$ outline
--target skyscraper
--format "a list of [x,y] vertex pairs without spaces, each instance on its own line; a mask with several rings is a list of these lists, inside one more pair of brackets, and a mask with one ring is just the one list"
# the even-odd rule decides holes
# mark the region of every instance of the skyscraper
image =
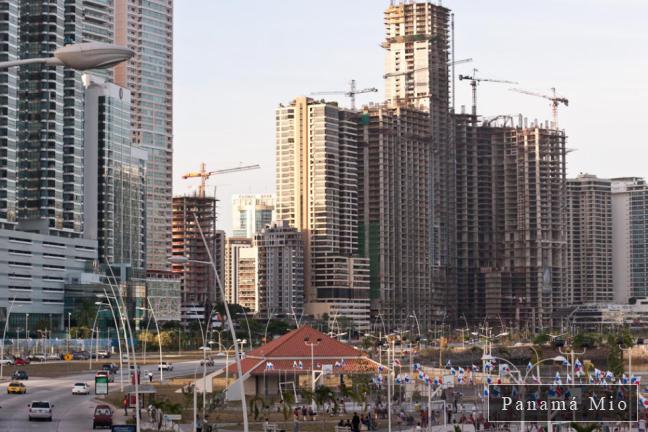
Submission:
[[[19,70],[18,137],[17,207],[18,219],[22,222],[38,221],[45,229],[68,230],[81,233],[80,209],[81,197],[76,195],[81,190],[80,171],[64,171],[64,163],[71,169],[77,158],[81,139],[73,135],[64,143],[63,118],[70,113],[63,111],[64,79],[64,68],[40,64],[22,66]],[[64,0],[24,0],[19,2],[19,58],[43,57],[50,55],[64,43],[65,20],[64,15]],[[82,113],[77,112],[78,102],[74,102],[70,111],[75,112],[82,118]],[[69,203],[64,220],[64,201]],[[76,123],[67,130],[76,128]],[[72,70],[66,73],[76,74]],[[64,176],[66,181],[64,193]]]
[[255,236],[254,242],[258,253],[258,280],[257,278],[259,311],[263,316],[270,317],[280,314],[301,316],[303,310],[304,290],[304,246],[302,234],[282,220],[268,226]]
[[571,303],[576,304],[594,303],[605,304],[611,303],[614,297],[612,265],[612,206],[611,181],[607,179],[600,179],[593,175],[581,174],[575,178],[568,179],[569,209],[569,244],[570,285]]
[[143,269],[145,261],[145,201],[146,151],[133,146],[131,141],[130,126],[131,107],[129,91],[95,76],[84,74],[83,78],[86,89],[85,100],[84,196],[85,238],[98,240],[99,256],[100,263],[128,264],[134,268]]
[[564,132],[546,128],[536,124],[528,126],[522,122],[515,127],[510,118],[503,118],[498,125],[491,122],[478,123],[475,115],[456,115],[457,193],[457,239],[458,295],[461,302],[460,315],[465,315],[467,321],[480,322],[485,319],[495,322],[505,322],[518,327],[528,326],[532,329],[551,326],[555,311],[569,303],[567,253],[567,198]]
[[273,218],[274,204],[274,197],[271,195],[232,195],[232,213],[233,237],[247,237],[251,238],[272,222]]
[[455,160],[449,100],[449,36],[450,10],[431,1],[411,2],[401,0],[394,2],[384,11],[386,38],[382,45],[385,50],[385,91],[388,105],[412,107],[429,113],[430,131],[429,139],[430,155],[428,175],[429,186],[427,190],[430,209],[427,223],[431,228],[428,234],[429,251],[433,275],[432,283],[435,297],[444,305],[451,319],[456,315],[455,250]]
[[440,319],[441,311],[445,309],[442,297],[434,291],[432,252],[429,246],[433,227],[428,223],[431,217],[432,207],[430,188],[430,177],[432,154],[430,143],[430,123],[428,113],[411,107],[369,106],[364,109],[362,120],[366,145],[362,149],[364,163],[360,178],[359,196],[361,253],[370,259],[370,295],[372,303],[372,314],[379,314],[388,328],[405,328],[409,325],[415,325],[415,316],[423,328],[429,328],[434,319]]
[[343,316],[354,320],[358,326],[365,328],[369,325],[369,264],[367,259],[359,257],[358,220],[358,183],[359,159],[358,114],[338,107],[335,103],[317,102],[305,97],[299,97],[287,106],[280,106],[276,113],[277,187],[276,220],[283,220],[303,233],[305,244],[305,281],[306,313],[318,316]]
[[173,0],[115,0],[115,43],[130,47],[136,54],[129,62],[116,66],[114,73],[114,79],[117,84],[130,90],[132,95],[132,135],[134,144],[146,150],[148,155],[146,206],[147,222],[146,263],[148,268],[154,270],[164,270],[168,268],[168,257],[171,253],[172,184],[173,124],[172,112],[173,98]]
[[648,296],[648,185],[642,177],[612,178],[612,197],[613,245],[612,250],[614,297],[615,303],[626,303],[632,297]]
[[[18,78],[19,68],[9,68],[0,71],[0,109],[3,119],[0,123],[0,227],[16,221],[17,151],[18,142],[17,138]],[[12,61],[19,59],[19,41],[18,36],[19,14],[18,0],[0,0],[0,38],[1,42],[0,61]]]

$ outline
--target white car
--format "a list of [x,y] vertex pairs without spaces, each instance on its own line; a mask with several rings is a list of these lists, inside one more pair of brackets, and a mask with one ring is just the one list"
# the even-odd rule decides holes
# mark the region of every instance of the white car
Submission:
[[14,360],[9,358],[4,358],[6,359],[0,359],[0,363],[6,365],[12,365],[14,364]]
[[168,371],[172,371],[173,369],[173,368],[172,364],[166,362],[162,362],[162,363],[158,365],[158,370]]
[[32,401],[28,406],[28,417],[29,421],[36,419],[44,419],[48,421],[52,421],[53,411],[54,404],[48,401]]
[[85,383],[75,383],[72,389],[72,394],[75,395],[88,395],[90,391],[90,390],[89,386]]

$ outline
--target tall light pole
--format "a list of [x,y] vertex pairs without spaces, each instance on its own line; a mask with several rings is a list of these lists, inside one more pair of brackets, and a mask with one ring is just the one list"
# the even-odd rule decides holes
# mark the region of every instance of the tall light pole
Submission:
[[321,341],[321,338],[317,338],[316,342],[311,342],[309,337],[305,337],[304,340],[305,345],[309,346],[311,351],[311,384],[312,398],[311,405],[314,413],[316,409],[315,400],[315,386],[316,380],[315,376],[314,359],[314,347],[319,345]]
[[102,305],[107,305],[110,309],[113,320],[115,326],[118,343],[119,364],[120,376],[120,391],[123,392],[123,364],[122,345],[120,333],[120,328],[111,300],[104,288],[104,295],[98,294],[97,293],[97,297],[106,299],[106,303],[100,302],[95,302],[95,305],[99,306]]
[[12,61],[0,62],[0,69],[6,69],[11,67],[34,64],[44,64],[52,66],[62,66],[81,71],[91,69],[102,69],[109,68],[130,59],[135,54],[131,49],[117,45],[92,42],[88,43],[69,44],[54,51],[53,56],[48,58],[36,58],[16,60]]
[[[207,242],[197,216],[194,212],[194,218],[197,227],[200,233],[209,258],[209,262],[199,262],[199,263],[211,265],[223,303],[227,318],[235,350],[238,377],[241,400],[241,404],[243,420],[243,426],[244,432],[249,432],[249,427],[248,422],[244,383],[241,362],[235,330],[223,287],[215,264],[213,258],[212,253]],[[182,256],[170,257],[170,261],[180,264],[189,262],[189,258]]]
[[71,336],[71,312],[68,312],[68,344],[67,348],[68,354],[70,350]]
[[[122,298],[121,305],[119,302],[120,298],[117,294],[117,292],[108,278],[108,282],[118,307],[121,308],[121,313],[122,324],[125,334],[128,329],[128,334],[126,338],[130,337],[130,348],[128,342],[126,341],[129,369],[130,371],[131,356],[129,353],[129,348],[132,355],[133,370],[136,405],[136,432],[140,432],[141,429],[139,384],[139,372],[137,367],[136,354],[134,343],[134,339],[132,330],[128,316],[126,305]],[[106,259],[106,264],[115,284],[117,280],[113,270],[109,262]]]
[[150,302],[150,300],[147,296],[147,301],[149,308],[138,307],[138,309],[150,312],[153,318],[156,328],[158,340],[159,354],[159,358],[160,366],[159,364],[160,374],[160,383],[163,384],[163,366],[162,368],[163,360],[163,356],[161,344],[161,339],[160,332],[157,319],[156,318],[154,310]]
[[[3,373],[4,361],[5,360],[4,356],[5,352],[4,347],[5,349],[5,343],[6,333],[8,328],[10,316],[15,303],[15,296],[11,300],[10,306],[8,310],[4,328],[2,342],[0,357],[0,378],[4,377]],[[17,308],[24,306],[22,305],[18,305]]]

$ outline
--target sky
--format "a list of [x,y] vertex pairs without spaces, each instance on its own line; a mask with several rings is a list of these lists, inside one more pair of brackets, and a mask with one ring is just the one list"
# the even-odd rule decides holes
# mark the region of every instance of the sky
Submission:
[[[198,170],[201,161],[211,170],[235,167],[241,164],[260,164],[262,169],[211,177],[207,191],[220,199],[218,228],[231,232],[231,198],[233,194],[274,193],[274,112],[279,103],[288,103],[295,97],[317,91],[346,90],[351,79],[355,79],[359,88],[376,87],[380,92],[357,96],[357,104],[383,101],[384,50],[378,45],[384,40],[383,13],[389,0],[183,0],[175,2],[174,91],[174,194],[193,193],[199,180],[182,180],[182,173]],[[648,29],[645,25],[648,7],[645,0],[446,0],[442,3],[455,13],[456,59],[473,58],[473,62],[457,66],[457,74],[471,74],[474,67],[481,77],[520,82],[519,85],[484,83],[478,87],[478,113],[487,116],[521,113],[530,119],[550,120],[550,101],[509,91],[512,86],[549,95],[551,87],[569,99],[569,107],[560,106],[559,123],[568,135],[568,176],[584,172],[604,177],[633,176],[648,177],[648,140],[644,130],[648,95]],[[457,107],[471,104],[470,86],[467,81],[457,81]],[[350,101],[341,95],[338,100],[347,107]]]

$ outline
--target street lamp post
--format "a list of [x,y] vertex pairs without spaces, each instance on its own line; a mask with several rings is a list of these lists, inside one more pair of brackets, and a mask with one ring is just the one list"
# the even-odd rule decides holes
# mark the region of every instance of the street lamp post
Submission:
[[158,340],[159,354],[159,359],[160,363],[159,367],[160,371],[160,383],[163,384],[163,369],[162,365],[163,361],[163,356],[161,344],[161,339],[160,332],[157,319],[156,318],[154,310],[150,302],[150,300],[147,296],[147,301],[150,308],[138,307],[138,309],[150,312],[153,318],[156,328]]
[[[3,333],[1,350],[0,357],[0,378],[4,377],[3,373],[5,349],[5,343],[6,333],[8,328],[9,320],[11,313],[15,303],[15,297],[13,297],[8,310]],[[21,307],[24,305],[19,305],[16,307]]]
[[304,340],[305,345],[309,346],[311,351],[311,386],[312,396],[311,405],[314,413],[316,409],[315,402],[315,384],[316,382],[314,364],[314,347],[319,345],[321,341],[321,338],[317,338],[316,342],[310,342],[310,337],[305,337]]
[[71,312],[68,312],[68,331],[67,350],[68,354],[70,352],[71,334]]
[[120,391],[123,392],[123,364],[122,345],[120,333],[120,329],[111,300],[104,288],[104,292],[103,297],[100,293],[96,295],[101,298],[105,298],[107,301],[106,303],[102,302],[95,302],[95,305],[99,306],[104,305],[109,307],[113,320],[115,326],[118,343],[119,364],[120,376]]
[[131,49],[117,45],[91,42],[87,43],[70,44],[55,50],[52,57],[46,58],[35,58],[10,61],[0,62],[0,69],[6,69],[11,67],[34,64],[44,64],[52,66],[62,66],[81,71],[91,69],[102,69],[109,68],[130,59],[135,54]]
[[[136,432],[140,432],[141,423],[140,410],[139,377],[137,366],[136,355],[133,333],[128,316],[125,302],[122,300],[121,305],[117,293],[117,292],[108,278],[109,285],[116,303],[120,311],[121,318],[125,336],[125,342],[127,350],[129,369],[130,372],[131,354],[132,354],[133,371],[136,406]],[[106,259],[106,264],[112,277],[113,281],[117,281],[116,277],[109,262]],[[130,348],[128,342],[126,339],[130,336]],[[128,330],[128,335],[126,335],[126,330]]]
[[[199,262],[199,263],[211,265],[223,303],[227,318],[235,350],[238,378],[239,376],[239,384],[243,422],[243,428],[244,432],[249,432],[247,409],[245,397],[245,392],[241,362],[235,330],[223,287],[215,264],[213,258],[212,253],[207,242],[197,216],[194,212],[194,219],[196,223],[196,226],[200,233],[207,253],[209,258],[209,262]],[[189,262],[189,258],[179,256],[170,258],[170,262],[175,262],[180,264]]]

